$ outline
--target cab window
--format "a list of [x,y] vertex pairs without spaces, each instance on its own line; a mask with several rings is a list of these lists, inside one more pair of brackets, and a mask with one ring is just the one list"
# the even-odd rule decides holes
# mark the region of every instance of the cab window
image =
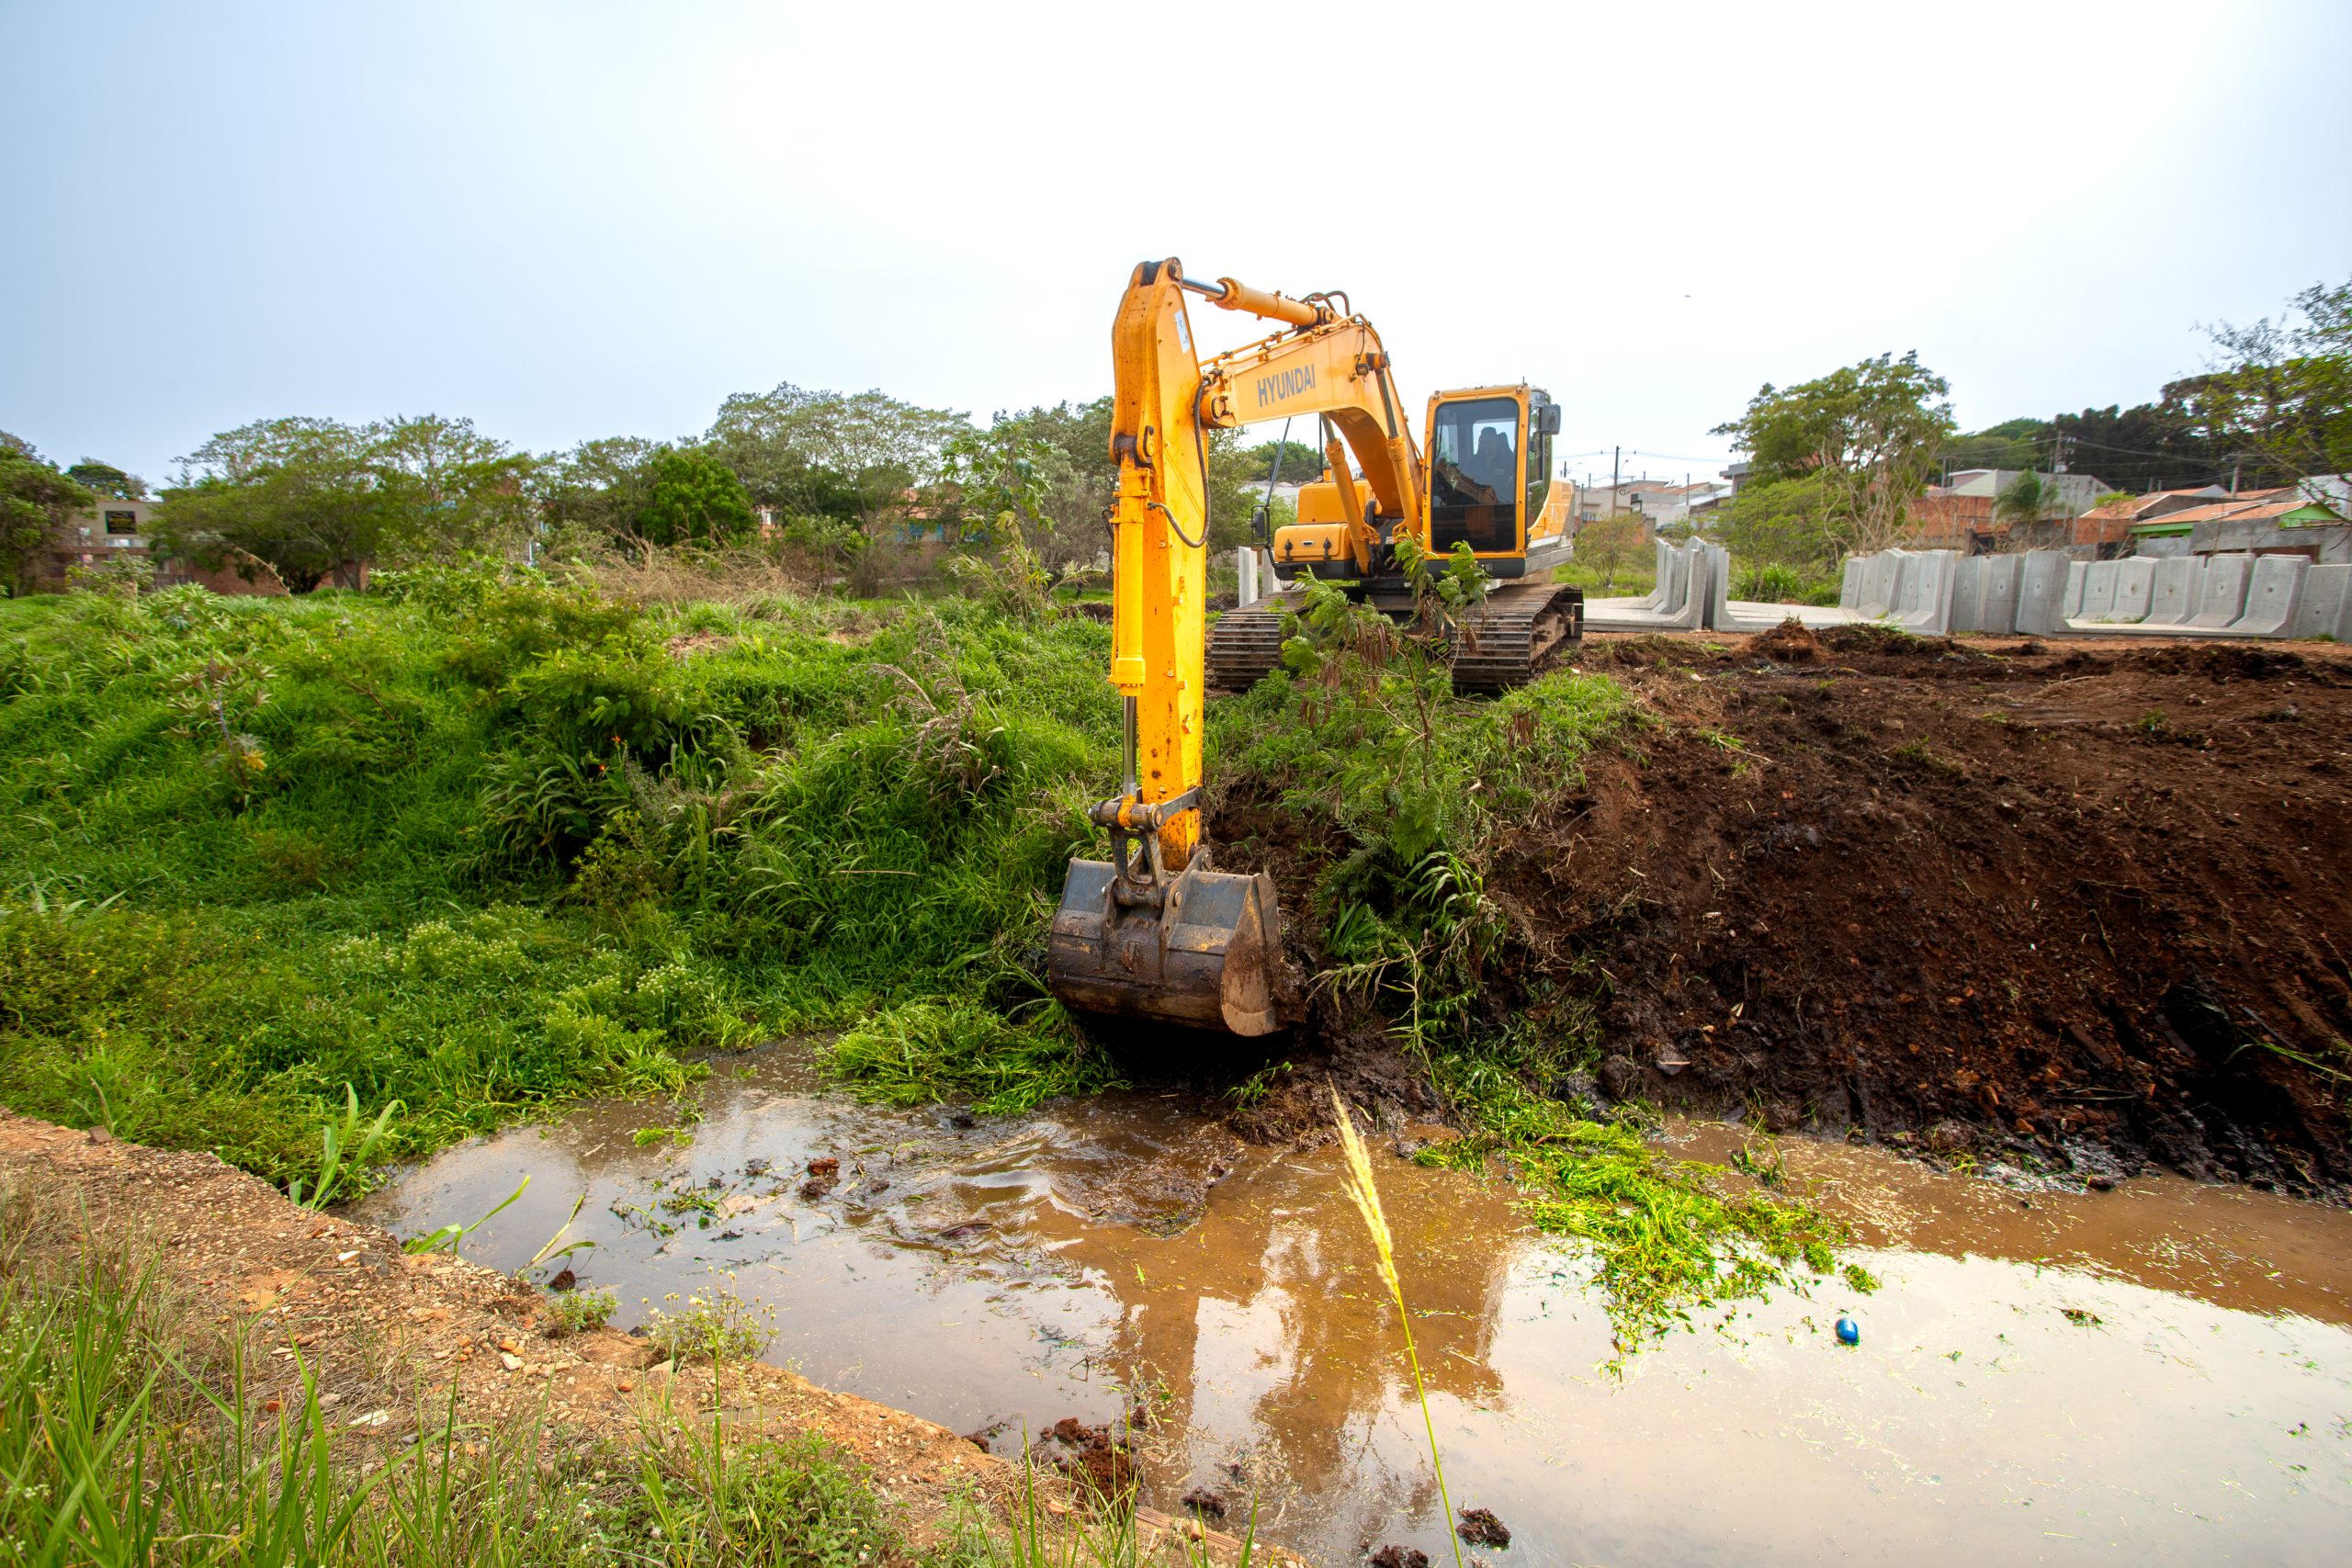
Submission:
[[1464,541],[1478,553],[1509,553],[1519,549],[1520,470],[1519,467],[1520,412],[1514,398],[1471,399],[1441,404],[1435,412],[1430,439],[1431,489],[1430,522],[1432,548],[1442,555]]

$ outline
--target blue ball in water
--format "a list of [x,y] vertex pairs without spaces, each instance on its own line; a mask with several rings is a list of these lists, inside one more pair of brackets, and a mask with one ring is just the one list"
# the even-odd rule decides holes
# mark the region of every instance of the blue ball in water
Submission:
[[1838,1340],[1841,1345],[1853,1346],[1860,1344],[1860,1326],[1853,1319],[1842,1317],[1836,1322],[1835,1330]]

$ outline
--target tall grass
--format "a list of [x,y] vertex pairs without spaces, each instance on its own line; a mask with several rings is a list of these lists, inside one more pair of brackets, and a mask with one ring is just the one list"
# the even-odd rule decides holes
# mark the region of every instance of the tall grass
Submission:
[[37,1217],[54,1236],[71,1224],[14,1200],[0,1213],[0,1562],[20,1568],[579,1568],[618,1561],[676,1568],[1121,1568],[1210,1562],[1204,1546],[1148,1542],[1126,1506],[1095,1518],[1046,1500],[1030,1475],[1006,1514],[970,1502],[950,1524],[948,1545],[919,1553],[868,1474],[815,1436],[774,1439],[729,1432],[719,1416],[692,1421],[663,1402],[644,1406],[635,1432],[604,1440],[530,1421],[481,1424],[454,1401],[419,1401],[397,1425],[412,1434],[390,1438],[322,1401],[315,1371],[304,1365],[291,1396],[262,1398],[242,1334],[190,1312],[147,1255],[121,1244],[34,1255]]
[[[956,600],[876,605],[751,593],[733,603],[629,602],[484,567],[388,575],[378,592],[239,602],[186,588],[136,598],[86,593],[0,604],[0,1102],[161,1146],[204,1148],[284,1184],[331,1175],[343,1197],[369,1179],[352,1141],[373,1131],[372,1158],[401,1159],[588,1094],[680,1094],[710,1052],[794,1031],[833,1030],[828,1066],[859,1092],[902,1104],[951,1096],[1007,1111],[1114,1083],[1113,1067],[1044,989],[1043,942],[1068,857],[1100,849],[1085,808],[1114,784],[1117,705],[1103,680],[1108,628],[1082,617],[1022,616]],[[1210,708],[1206,739],[1216,798],[1287,815],[1313,888],[1284,913],[1332,993],[1389,1022],[1488,1148],[1508,1150],[1561,1207],[1536,1209],[1546,1224],[1593,1237],[1653,1317],[1712,1297],[1698,1247],[1739,1246],[1767,1273],[1820,1244],[1790,1210],[1706,1210],[1703,1224],[1630,1237],[1608,1219],[1609,1191],[1698,1186],[1540,1108],[1549,1074],[1591,1048],[1589,980],[1536,953],[1489,885],[1504,848],[1639,721],[1622,687],[1564,671],[1491,702],[1459,699],[1425,646],[1324,594],[1272,677]],[[236,716],[228,750],[190,708]],[[319,1128],[344,1131],[322,1168]]]
[[1386,1223],[1371,1164],[1351,1113],[1334,1085],[1329,1087],[1329,1093],[1344,1160],[1342,1178],[1348,1195],[1361,1215],[1374,1249],[1376,1267],[1395,1308],[1416,1398],[1421,1413],[1441,1500],[1442,1514],[1458,1568],[1461,1552],[1433,1421],[1396,1263],[1392,1235]]
[[[915,1051],[957,1041],[1014,1046],[1023,1069],[989,1069],[995,1102],[1013,1105],[1102,1078],[1042,987],[1035,957],[1064,860],[1093,837],[1081,813],[1113,772],[1114,705],[1100,678],[1107,633],[1081,619],[1026,626],[957,602],[883,610],[787,599],[645,608],[485,570],[394,578],[382,594],[230,602],[186,589],[134,600],[85,594],[0,604],[0,1099],[20,1110],[161,1145],[204,1147],[282,1181],[318,1169],[316,1129],[344,1111],[346,1083],[370,1116],[400,1100],[377,1153],[396,1158],[580,1094],[678,1092],[693,1054],[794,1029],[859,1024],[886,1004],[947,1007],[877,1020]],[[174,705],[190,671],[231,670],[262,700],[239,710],[259,766],[229,771]],[[960,1091],[944,1063],[930,1091]]]

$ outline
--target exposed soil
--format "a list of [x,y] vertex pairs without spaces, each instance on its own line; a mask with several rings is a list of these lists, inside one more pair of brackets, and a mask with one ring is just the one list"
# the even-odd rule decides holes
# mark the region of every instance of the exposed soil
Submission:
[[[0,1111],[0,1194],[20,1194],[39,1205],[31,1251],[65,1264],[85,1245],[151,1258],[160,1285],[201,1321],[245,1338],[250,1399],[266,1413],[300,1400],[303,1367],[315,1375],[326,1417],[341,1441],[392,1445],[414,1436],[418,1410],[445,1411],[453,1396],[471,1427],[537,1432],[547,1459],[638,1438],[650,1413],[665,1405],[693,1422],[718,1404],[734,1437],[819,1435],[858,1462],[917,1551],[943,1543],[961,1498],[1001,1506],[1023,1490],[1022,1471],[940,1426],[855,1396],[827,1391],[781,1366],[730,1364],[718,1380],[709,1365],[668,1361],[649,1340],[609,1329],[563,1335],[546,1319],[547,1295],[508,1277],[443,1254],[412,1256],[384,1229],[297,1207],[266,1183],[208,1155],[155,1150]],[[1139,1540],[1203,1545],[1217,1562],[1229,1561],[1239,1544],[1188,1520],[1137,1508]],[[1073,1506],[1044,1487],[1047,1513],[1077,1518]]]
[[[1525,1006],[1538,975],[1582,972],[1607,994],[1599,1090],[1673,1108],[1753,1111],[1773,1126],[1860,1134],[1942,1156],[1996,1154],[2104,1180],[2152,1160],[2188,1174],[2341,1196],[2352,1179],[2346,1112],[2352,1041],[2352,649],[2184,643],[2113,648],[1780,628],[1741,645],[1708,636],[1590,637],[1576,658],[1634,689],[1654,723],[1603,757],[1498,856],[1488,881],[1524,934],[1523,953],[1489,998],[1498,1010]],[[1261,806],[1234,801],[1212,826],[1221,843],[1256,837],[1292,908],[1333,847],[1301,841]],[[1361,1098],[1426,1111],[1362,1021],[1317,1015],[1306,1031],[1377,1077]]]

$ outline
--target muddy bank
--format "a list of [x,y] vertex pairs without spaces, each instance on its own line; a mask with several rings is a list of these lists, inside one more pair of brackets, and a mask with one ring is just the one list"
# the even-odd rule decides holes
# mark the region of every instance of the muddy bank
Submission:
[[[1606,998],[1593,1071],[1563,1089],[1712,1112],[1746,1109],[1774,1127],[1862,1135],[1947,1159],[1998,1157],[2106,1182],[2152,1162],[2188,1174],[2340,1196],[2352,1179],[2345,1098],[2352,1080],[2352,661],[2321,644],[2290,651],[2211,644],[2106,649],[2013,641],[1908,639],[1849,628],[1823,638],[1593,637],[1577,658],[1637,692],[1651,722],[1498,852],[1488,880],[1521,935],[1487,1002],[1498,1019],[1529,1006],[1547,980]],[[1333,853],[1262,803],[1231,798],[1213,829],[1301,898]],[[1382,1057],[1379,1022],[1325,1011],[1307,1029],[1350,1076],[1374,1075],[1358,1098],[1426,1114],[1430,1097]]]
[[[1774,1145],[1717,1123],[1676,1123],[1669,1150],[1717,1161],[1745,1148],[1750,1167],[1849,1224],[1879,1290],[1864,1294],[1834,1279],[1724,1306],[1620,1366],[1589,1253],[1532,1233],[1505,1190],[1374,1150],[1454,1509],[1484,1509],[1514,1537],[1488,1563],[1813,1562],[1829,1540],[1856,1560],[2095,1562],[2120,1547],[2153,1561],[2324,1561],[2346,1528],[2352,1438],[2335,1419],[2352,1376],[2352,1213],[2155,1174],[2102,1191],[2026,1191],[1936,1171],[1882,1151],[1792,1138]],[[885,1401],[991,1445],[1138,1484],[1144,1505],[1275,1541],[1337,1568],[1387,1546],[1450,1563],[1449,1533],[1390,1308],[1333,1150],[1243,1145],[1188,1099],[1120,1092],[1008,1117],[859,1107],[825,1094],[787,1046],[727,1065],[698,1087],[691,1145],[631,1135],[677,1108],[610,1101],[445,1152],[367,1205],[399,1235],[481,1215],[531,1174],[531,1189],[468,1245],[482,1262],[521,1268],[583,1192],[582,1280],[616,1292],[627,1325],[677,1293],[726,1288],[774,1315],[771,1350],[824,1385]],[[840,1180],[812,1194],[798,1173],[831,1160]],[[1858,1348],[1837,1343],[1838,1316],[1861,1323]]]
[[[646,1338],[613,1328],[565,1334],[549,1314],[550,1295],[518,1277],[442,1254],[407,1255],[396,1235],[375,1224],[296,1207],[266,1184],[207,1155],[152,1149],[0,1111],[0,1191],[52,1217],[34,1232],[33,1250],[66,1261],[85,1247],[153,1264],[161,1283],[246,1339],[249,1398],[265,1413],[300,1404],[304,1369],[316,1377],[326,1418],[340,1440],[392,1449],[416,1436],[419,1411],[441,1413],[454,1401],[466,1421],[484,1428],[537,1431],[543,1462],[560,1462],[641,1437],[656,1410],[670,1409],[704,1422],[718,1409],[737,1439],[818,1435],[862,1467],[910,1544],[921,1551],[946,1543],[960,1507],[1002,1508],[1023,1487],[1020,1467],[989,1456],[951,1429],[881,1403],[821,1388],[786,1365],[669,1361]],[[1136,1521],[1146,1539],[1204,1540],[1193,1522],[1148,1513]],[[1051,1481],[1042,1483],[1053,1515],[1077,1517]],[[517,1241],[510,1269],[527,1260],[536,1244]]]

